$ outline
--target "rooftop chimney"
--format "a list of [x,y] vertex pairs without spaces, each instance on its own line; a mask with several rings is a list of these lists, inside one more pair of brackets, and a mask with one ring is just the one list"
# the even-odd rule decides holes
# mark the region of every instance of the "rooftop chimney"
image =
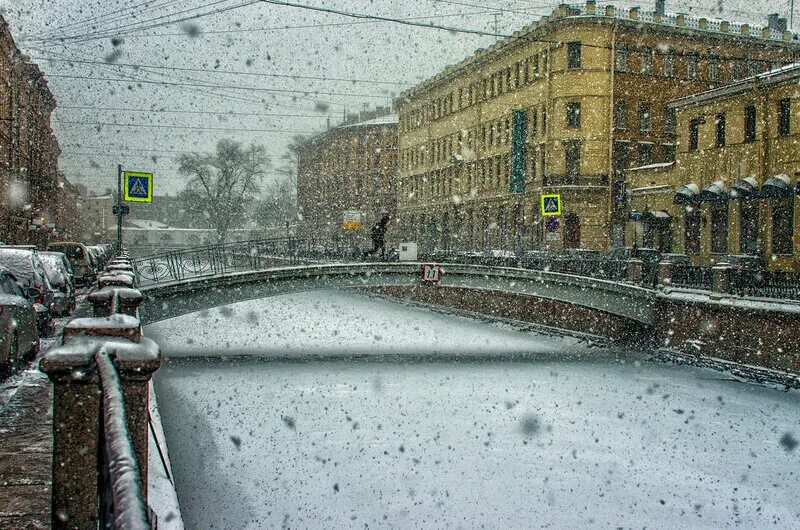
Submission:
[[665,13],[665,0],[656,0],[655,5],[655,13],[663,16]]

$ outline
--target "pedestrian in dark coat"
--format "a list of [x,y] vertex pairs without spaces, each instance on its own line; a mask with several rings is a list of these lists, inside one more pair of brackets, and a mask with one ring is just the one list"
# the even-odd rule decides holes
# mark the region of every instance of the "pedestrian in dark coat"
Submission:
[[365,258],[370,255],[375,255],[380,251],[381,259],[385,259],[385,235],[387,230],[387,226],[391,216],[388,213],[384,212],[381,217],[371,230],[371,236],[373,248],[363,253],[362,258]]

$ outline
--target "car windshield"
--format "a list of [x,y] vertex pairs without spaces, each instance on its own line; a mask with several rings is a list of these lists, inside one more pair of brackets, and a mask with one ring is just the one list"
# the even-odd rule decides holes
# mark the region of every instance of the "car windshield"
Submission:
[[0,528],[537,528],[800,528],[800,6],[793,0],[146,0],[0,0],[0,268],[15,274],[28,302],[0,306]]

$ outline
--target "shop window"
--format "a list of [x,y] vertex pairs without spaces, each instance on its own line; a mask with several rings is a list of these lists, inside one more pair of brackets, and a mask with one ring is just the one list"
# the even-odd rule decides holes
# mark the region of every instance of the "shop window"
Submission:
[[772,212],[772,253],[778,255],[787,255],[792,254],[793,250],[793,197],[785,197],[771,200]]
[[747,200],[743,199],[739,201],[740,221],[740,253],[754,255],[758,253],[757,240],[759,228],[759,202],[756,200]]
[[701,217],[699,209],[695,208],[690,208],[685,212],[684,221],[684,254],[698,254],[700,251]]
[[717,254],[724,254],[728,252],[728,201],[716,202],[711,204],[710,212],[711,232],[711,252]]

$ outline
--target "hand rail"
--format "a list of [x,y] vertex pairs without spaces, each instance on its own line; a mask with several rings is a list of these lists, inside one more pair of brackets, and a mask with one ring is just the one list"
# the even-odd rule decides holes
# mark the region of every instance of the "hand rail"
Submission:
[[100,465],[108,470],[108,481],[102,489],[101,504],[106,507],[101,517],[101,527],[109,527],[110,522],[114,529],[146,530],[150,529],[145,505],[139,468],[132,443],[128,433],[125,406],[118,373],[103,344],[94,355],[98,369],[102,392],[102,416],[105,438],[103,442],[105,459]]

